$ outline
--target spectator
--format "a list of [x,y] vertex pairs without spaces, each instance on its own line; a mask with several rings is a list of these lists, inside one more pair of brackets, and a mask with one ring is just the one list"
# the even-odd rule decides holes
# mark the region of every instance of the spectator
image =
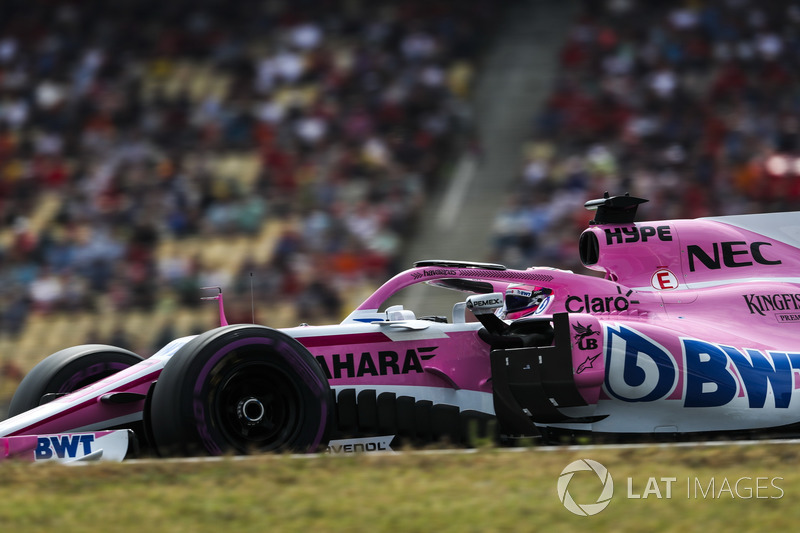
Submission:
[[[570,267],[574,264],[574,240],[590,218],[572,215],[583,201],[601,196],[605,190],[617,195],[626,192],[650,199],[647,209],[650,219],[793,210],[800,208],[800,147],[797,140],[800,108],[796,104],[798,57],[794,52],[800,42],[792,26],[800,20],[800,10],[792,1],[780,0],[766,4],[749,1],[704,0],[700,2],[584,2],[562,49],[559,82],[536,119],[530,147],[552,145],[553,156],[522,159],[519,184],[525,194],[517,195],[515,210],[497,213],[494,258],[520,268],[552,259],[555,265]],[[543,246],[541,228],[563,228],[563,245]],[[570,198],[570,208],[555,209],[552,198]],[[540,211],[549,214],[532,226],[524,218]]]
[[[247,0],[232,7],[209,0],[190,4],[148,0],[120,5],[94,1],[54,4],[44,0],[7,0],[0,26],[0,213],[7,226],[18,221],[13,244],[0,250],[0,282],[29,282],[33,309],[94,309],[108,301],[114,309],[153,309],[159,296],[180,290],[182,303],[193,299],[185,293],[199,283],[229,284],[232,273],[211,270],[202,265],[180,266],[180,258],[157,257],[156,249],[164,239],[236,235],[257,236],[266,220],[295,217],[303,229],[286,258],[262,267],[279,269],[285,295],[295,294],[313,253],[336,261],[355,249],[367,256],[341,271],[347,278],[391,275],[421,204],[421,190],[435,182],[455,138],[481,40],[489,36],[497,9],[489,2],[414,1],[401,3],[302,2],[269,3]],[[1,303],[14,328],[23,327],[25,305]],[[257,162],[250,182],[241,177],[250,160]],[[36,214],[43,227],[28,224]]]

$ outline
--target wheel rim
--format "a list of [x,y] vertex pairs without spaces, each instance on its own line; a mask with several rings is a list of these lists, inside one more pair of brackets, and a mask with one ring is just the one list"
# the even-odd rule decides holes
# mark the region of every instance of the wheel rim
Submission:
[[282,369],[272,364],[260,362],[239,363],[227,370],[221,380],[213,406],[213,414],[224,437],[225,441],[240,452],[271,451],[287,446],[297,436],[304,414],[300,394],[294,383]]

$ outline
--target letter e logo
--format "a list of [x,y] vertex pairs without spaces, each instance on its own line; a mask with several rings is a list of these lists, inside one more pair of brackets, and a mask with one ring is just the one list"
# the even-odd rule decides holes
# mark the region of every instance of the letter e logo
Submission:
[[654,273],[651,279],[651,284],[655,289],[666,290],[677,289],[679,285],[678,279],[669,269],[660,269]]

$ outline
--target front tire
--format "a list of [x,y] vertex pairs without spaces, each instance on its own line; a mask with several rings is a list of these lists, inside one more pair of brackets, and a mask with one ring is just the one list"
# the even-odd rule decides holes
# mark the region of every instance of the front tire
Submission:
[[314,451],[327,442],[332,416],[330,387],[319,365],[307,349],[294,339],[278,331],[263,326],[238,325],[218,328],[200,335],[178,351],[168,362],[160,375],[153,391],[149,413],[149,425],[160,455],[182,455],[267,452],[276,451]]
[[22,380],[10,403],[8,414],[10,418],[40,405],[44,396],[48,394],[63,394],[75,391],[136,364],[144,360],[139,355],[119,347],[97,344],[75,346],[53,353],[35,366]]

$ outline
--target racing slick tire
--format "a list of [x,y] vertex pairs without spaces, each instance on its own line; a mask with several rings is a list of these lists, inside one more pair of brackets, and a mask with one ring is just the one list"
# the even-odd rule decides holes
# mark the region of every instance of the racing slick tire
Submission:
[[170,358],[153,389],[146,418],[159,455],[217,455],[229,453],[244,454],[277,451],[312,452],[327,444],[333,424],[333,409],[331,389],[319,364],[303,345],[284,333],[262,326],[242,324],[222,327],[203,333],[189,342]]
[[71,347],[54,353],[37,364],[22,380],[11,401],[8,412],[9,417],[15,416],[38,406],[50,399],[77,390],[143,361],[142,357],[128,350],[114,346],[98,344],[89,344]]

